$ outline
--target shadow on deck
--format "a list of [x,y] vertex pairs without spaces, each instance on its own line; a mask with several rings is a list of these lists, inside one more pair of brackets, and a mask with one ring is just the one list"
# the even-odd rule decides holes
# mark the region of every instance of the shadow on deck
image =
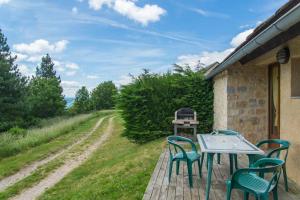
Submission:
[[[176,200],[184,200],[205,199],[205,188],[206,184],[207,170],[205,166],[203,166],[202,177],[201,179],[199,178],[198,167],[196,164],[193,167],[193,180],[194,186],[193,188],[189,188],[186,164],[182,163],[180,166],[180,171],[177,177],[175,167],[174,165],[173,170],[171,181],[169,184],[168,177],[168,163],[169,155],[168,151],[164,151],[160,157],[150,180],[148,186],[144,195],[143,200]],[[226,187],[225,182],[229,177],[229,163],[228,156],[222,155],[221,163],[219,166],[214,160],[214,165],[212,179],[212,186],[210,192],[210,200],[226,200]],[[293,189],[293,185],[290,185],[290,192],[285,192],[283,184],[283,180],[281,176],[278,193],[280,200],[300,200],[300,195],[299,190]],[[233,190],[231,199],[236,200],[243,199],[243,193],[237,190]],[[248,166],[248,160],[246,156],[239,156],[239,168]],[[206,163],[206,159],[204,159],[204,164]],[[250,199],[254,199],[252,196]]]

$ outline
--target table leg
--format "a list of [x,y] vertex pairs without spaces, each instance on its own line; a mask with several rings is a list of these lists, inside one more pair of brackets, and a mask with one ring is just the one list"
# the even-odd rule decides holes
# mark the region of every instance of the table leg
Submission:
[[211,184],[211,180],[213,165],[213,161],[214,153],[207,153],[208,161],[207,159],[208,165],[207,181],[206,188],[206,200],[209,200],[209,196]]

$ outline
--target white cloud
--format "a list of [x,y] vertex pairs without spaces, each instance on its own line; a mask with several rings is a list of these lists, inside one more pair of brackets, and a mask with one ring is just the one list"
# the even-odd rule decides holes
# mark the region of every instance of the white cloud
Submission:
[[235,48],[230,48],[223,51],[214,51],[210,52],[206,51],[202,52],[199,54],[192,54],[182,55],[177,58],[177,62],[176,63],[180,65],[188,65],[192,67],[192,68],[196,67],[199,63],[203,64],[206,66],[211,64],[215,62],[220,62],[226,58],[234,49]]
[[89,0],[89,7],[95,10],[100,10],[104,4],[105,5],[106,5],[110,7],[112,5],[113,1],[114,0]]
[[55,53],[59,53],[63,51],[66,47],[68,43],[68,41],[67,40],[63,40],[56,42],[52,44],[48,41],[43,39],[38,39],[33,42],[28,44],[24,43],[18,44],[13,45],[13,47],[16,51],[20,53],[31,54],[31,55],[36,54],[50,53],[54,52]]
[[66,62],[65,67],[69,69],[75,70],[79,69],[79,66],[75,63],[67,63]]
[[253,29],[250,29],[246,30],[240,33],[234,37],[232,39],[230,43],[233,47],[236,47],[243,43],[246,39],[248,35],[249,35],[255,30]]
[[0,0],[0,6],[6,4],[7,4],[11,1],[9,0]]
[[146,26],[150,22],[155,22],[160,20],[160,16],[166,13],[166,11],[162,8],[157,5],[151,5],[147,4],[142,7],[138,7],[135,3],[135,2],[128,0],[116,0],[115,2],[114,9],[122,15],[123,15]]
[[96,75],[87,75],[87,78],[90,79],[97,79],[100,78]]
[[81,84],[79,82],[75,81],[62,81],[61,84],[63,88],[63,92],[65,96],[70,97],[74,97],[76,92],[81,86]]
[[123,85],[126,85],[132,82],[133,80],[131,76],[127,75],[122,75],[119,80],[113,82],[115,83],[117,87],[119,87]]
[[245,41],[248,35],[252,33],[254,29],[249,29],[247,30],[242,32],[233,37],[230,43],[231,47],[222,51],[204,51],[199,54],[191,54],[181,55],[177,57],[177,61],[176,63],[180,65],[188,65],[193,68],[194,68],[200,63],[205,65],[206,66],[211,64],[215,62],[222,62],[230,53],[234,51],[235,48]]
[[21,73],[26,76],[30,76],[34,74],[33,73],[26,65],[18,65],[18,68]]
[[17,56],[17,61],[20,62],[26,60],[28,57],[29,56],[21,53],[13,52],[12,53],[13,56]]
[[68,76],[73,76],[78,72],[76,71],[68,71],[64,73]]
[[28,62],[36,63],[41,62],[41,60],[43,56],[44,55],[33,55],[35,56],[30,56],[25,60]]
[[162,8],[157,5],[153,5],[147,4],[142,7],[137,6],[135,0],[89,0],[89,7],[95,10],[99,10],[105,5],[122,15],[128,17],[128,18],[140,23],[145,26],[146,26],[151,22],[155,22],[160,20],[160,17],[166,13],[166,11]]
[[209,17],[222,18],[228,18],[230,17],[226,14],[215,12],[204,10],[200,8],[189,8],[189,10],[190,10],[205,17]]
[[72,13],[75,14],[79,13],[78,12],[78,8],[77,7],[73,7],[72,9]]
[[26,76],[30,76],[34,75],[33,71],[26,66],[27,65],[21,64],[23,65],[18,65],[18,68],[21,73]]

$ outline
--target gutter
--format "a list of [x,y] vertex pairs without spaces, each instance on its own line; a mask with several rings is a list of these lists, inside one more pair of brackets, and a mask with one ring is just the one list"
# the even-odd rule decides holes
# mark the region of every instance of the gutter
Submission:
[[274,37],[287,30],[292,26],[298,22],[300,21],[300,4],[297,4],[295,7],[290,10],[264,30],[252,39],[242,47],[225,60],[217,67],[210,73],[206,76],[206,79],[209,79],[213,77],[241,59],[242,58]]

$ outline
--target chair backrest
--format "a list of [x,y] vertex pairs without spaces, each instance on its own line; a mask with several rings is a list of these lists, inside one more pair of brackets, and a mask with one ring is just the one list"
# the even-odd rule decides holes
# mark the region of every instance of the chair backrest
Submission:
[[269,184],[268,189],[267,191],[276,186],[278,183],[281,173],[282,166],[285,162],[283,160],[275,158],[264,158],[255,162],[253,166],[259,168],[259,171],[256,171],[259,173],[260,177],[264,178],[265,176],[265,174],[271,174],[271,178],[269,180]]
[[269,184],[265,192],[267,192],[273,189],[278,183],[280,177],[282,166],[284,163],[284,161],[276,158],[263,158],[254,163],[253,167],[252,168],[248,168],[240,169],[235,172],[234,173],[232,177],[233,180],[237,180],[240,175],[243,174],[255,173],[259,175],[262,178],[264,178],[266,174],[270,174],[271,175],[269,179],[267,180],[269,183]]
[[256,146],[260,147],[261,146],[265,144],[271,145],[269,144],[276,144],[280,146],[271,150],[267,155],[267,157],[271,157],[280,158],[280,156],[284,153],[283,157],[285,161],[287,160],[288,152],[290,146],[290,142],[286,140],[278,139],[267,139],[269,140],[264,140],[259,142]]
[[167,137],[167,139],[169,148],[170,156],[172,159],[176,153],[177,154],[179,151],[183,154],[183,158],[187,158],[187,155],[185,150],[184,149],[178,142],[186,142],[190,144],[192,148],[193,151],[197,151],[196,147],[192,140],[191,139],[179,136],[171,136]]
[[185,151],[183,147],[176,142],[183,140],[182,139],[180,136],[170,136],[168,137],[167,138],[169,151],[171,159],[173,159],[173,158],[179,151],[183,154],[183,158],[186,158],[187,156]]

